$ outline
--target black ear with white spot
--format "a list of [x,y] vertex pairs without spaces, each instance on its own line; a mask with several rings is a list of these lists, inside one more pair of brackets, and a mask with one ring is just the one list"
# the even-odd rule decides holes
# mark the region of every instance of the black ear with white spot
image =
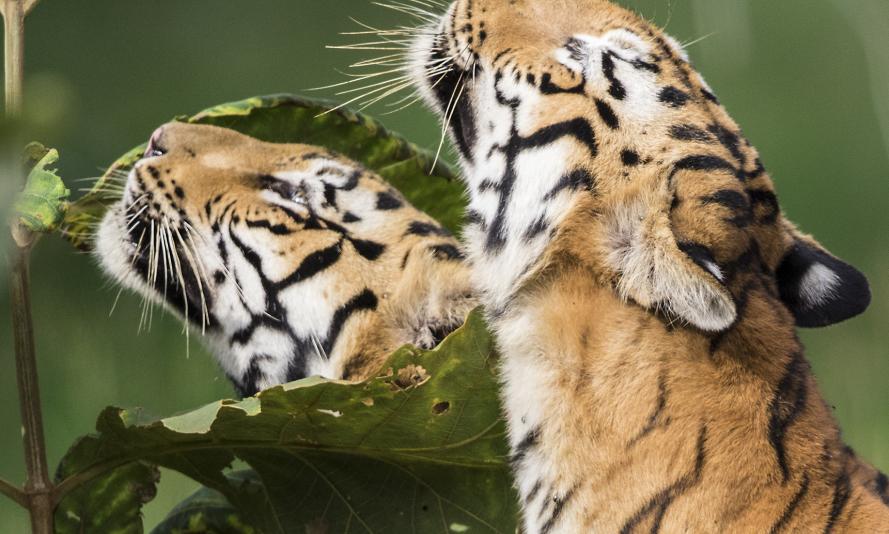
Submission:
[[798,326],[803,327],[822,327],[837,323],[853,317],[865,311],[872,300],[868,282],[865,276],[852,266],[840,260],[815,243],[802,239],[796,239],[784,258],[777,271],[777,277],[781,298],[794,315]]

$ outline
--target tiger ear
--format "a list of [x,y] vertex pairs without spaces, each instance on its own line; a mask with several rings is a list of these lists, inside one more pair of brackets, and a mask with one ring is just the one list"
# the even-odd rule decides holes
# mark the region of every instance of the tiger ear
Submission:
[[831,254],[815,240],[801,234],[794,228],[789,228],[792,241],[776,272],[781,299],[794,315],[798,326],[811,328],[831,325],[853,317],[865,311],[870,304],[871,294],[867,279],[861,272]]
[[668,210],[649,210],[639,204],[618,209],[611,221],[609,232],[609,262],[618,272],[617,287],[622,296],[633,300],[645,307],[662,311],[669,316],[677,317],[704,331],[719,332],[728,329],[736,320],[737,308],[733,297],[724,283],[724,272],[707,246],[691,241],[678,239],[671,226]]

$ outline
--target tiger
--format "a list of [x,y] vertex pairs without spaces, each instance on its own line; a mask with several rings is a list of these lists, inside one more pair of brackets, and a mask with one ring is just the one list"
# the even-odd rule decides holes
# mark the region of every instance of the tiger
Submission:
[[122,197],[105,214],[95,235],[95,250],[101,267],[113,280],[180,316],[204,341],[242,398],[273,386],[311,376],[356,382],[379,372],[389,354],[406,343],[429,350],[460,325],[477,303],[459,244],[443,226],[411,205],[393,186],[355,162],[319,146],[267,143],[225,128],[172,121],[153,132],[144,154],[127,174]]
[[428,20],[411,33],[406,58],[409,74],[427,106],[438,115],[456,150],[469,200],[464,242],[472,280],[501,353],[500,380],[513,467],[525,534],[565,532],[693,532],[698,533],[889,532],[887,477],[858,457],[843,441],[830,409],[820,393],[795,328],[831,325],[862,313],[872,298],[866,277],[802,232],[782,214],[771,179],[760,158],[676,40],[636,14],[606,0],[456,0],[440,15],[421,9]]

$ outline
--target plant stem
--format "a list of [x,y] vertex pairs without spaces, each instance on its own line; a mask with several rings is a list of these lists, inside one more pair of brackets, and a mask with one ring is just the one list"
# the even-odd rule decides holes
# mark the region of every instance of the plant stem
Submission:
[[13,254],[10,276],[10,292],[12,308],[17,378],[22,421],[27,479],[24,489],[28,497],[29,510],[31,515],[32,530],[33,534],[51,534],[53,529],[53,486],[50,480],[47,462],[43,427],[31,311],[29,266],[30,245],[23,247],[17,246]]
[[[33,237],[14,223],[13,232],[15,244],[10,263],[10,287],[17,379],[21,412],[27,476],[24,492],[31,518],[33,534],[51,534],[53,530],[53,486],[49,477],[43,428],[30,297],[29,261]],[[3,0],[2,9],[5,34],[5,96],[7,117],[16,118],[21,115],[24,72],[24,22],[27,11],[34,6],[36,0]]]
[[3,494],[23,507],[28,508],[28,499],[25,493],[19,488],[0,478],[0,494]]

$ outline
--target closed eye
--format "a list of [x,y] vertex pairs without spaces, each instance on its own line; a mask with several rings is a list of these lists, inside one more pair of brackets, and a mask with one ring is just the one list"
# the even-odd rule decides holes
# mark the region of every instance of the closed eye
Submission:
[[262,175],[258,177],[259,187],[265,190],[273,192],[284,199],[293,202],[300,204],[307,204],[307,197],[305,189],[301,186],[298,186],[288,181],[279,179],[271,175]]

